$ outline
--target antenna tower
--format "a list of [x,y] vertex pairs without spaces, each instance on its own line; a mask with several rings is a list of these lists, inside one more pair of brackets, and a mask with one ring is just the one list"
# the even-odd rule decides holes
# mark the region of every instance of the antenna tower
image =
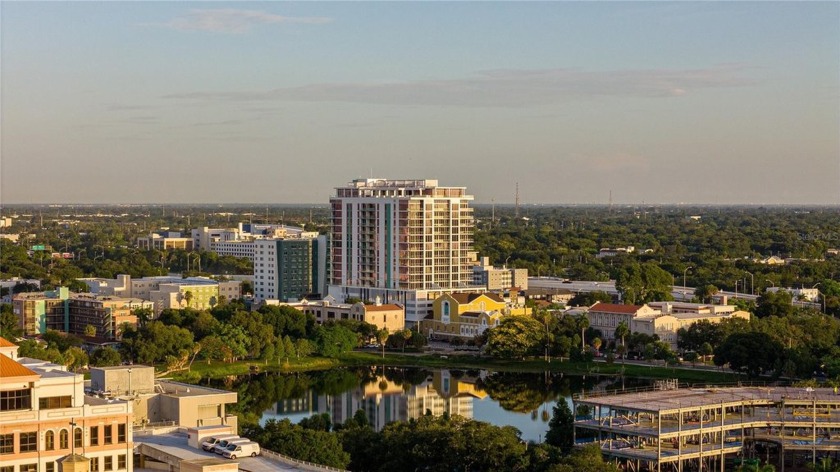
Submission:
[[515,215],[516,219],[519,219],[520,212],[519,211],[520,200],[519,189],[519,185],[517,181],[516,185],[515,200]]

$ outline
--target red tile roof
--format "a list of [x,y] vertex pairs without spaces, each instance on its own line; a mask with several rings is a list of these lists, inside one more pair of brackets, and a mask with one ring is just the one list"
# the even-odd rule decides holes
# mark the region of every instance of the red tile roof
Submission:
[[17,345],[13,343],[2,337],[0,337],[0,348],[5,347],[17,347]]
[[634,314],[643,307],[641,306],[633,305],[615,304],[598,302],[590,308],[590,312],[618,313],[623,314]]

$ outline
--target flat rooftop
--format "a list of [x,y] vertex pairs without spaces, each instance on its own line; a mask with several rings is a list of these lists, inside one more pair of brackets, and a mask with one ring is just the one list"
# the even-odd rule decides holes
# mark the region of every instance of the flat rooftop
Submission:
[[685,388],[587,397],[583,395],[575,400],[579,404],[598,406],[635,411],[652,412],[656,413],[665,411],[706,406],[712,407],[724,404],[766,404],[783,401],[815,401],[819,404],[840,404],[840,394],[836,394],[831,388],[770,387],[735,387],[711,388]]
[[[270,460],[262,456],[237,458],[234,462],[213,453],[194,448],[189,446],[186,434],[180,433],[169,433],[157,435],[134,435],[134,441],[137,446],[144,445],[166,454],[172,458],[177,458],[178,461],[186,460],[195,463],[195,461],[214,461],[221,460],[227,463],[233,462],[238,463],[240,470],[252,472],[271,472],[287,470],[302,470],[293,463],[284,463],[274,460]],[[143,452],[141,447],[140,452]]]
[[184,383],[166,380],[159,380],[158,383],[162,387],[164,395],[181,397],[213,395],[237,395],[237,393],[229,391],[207,387],[200,386]]

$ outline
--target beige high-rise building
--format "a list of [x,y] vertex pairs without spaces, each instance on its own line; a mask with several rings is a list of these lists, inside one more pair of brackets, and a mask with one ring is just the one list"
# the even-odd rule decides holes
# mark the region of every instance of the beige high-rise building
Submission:
[[336,195],[330,199],[332,216],[330,248],[330,294],[340,300],[350,296],[372,301],[378,295],[385,303],[400,303],[406,307],[406,322],[416,323],[430,312],[432,300],[442,292],[469,289],[473,286],[472,266],[474,262],[473,238],[474,224],[473,211],[470,206],[473,196],[467,194],[465,187],[441,187],[436,180],[409,180],[357,179],[345,186],[336,188]]

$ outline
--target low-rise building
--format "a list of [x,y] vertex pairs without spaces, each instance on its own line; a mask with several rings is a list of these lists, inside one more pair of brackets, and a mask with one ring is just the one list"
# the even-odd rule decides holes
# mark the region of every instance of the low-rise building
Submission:
[[116,279],[90,278],[78,279],[86,284],[93,294],[112,295],[142,299],[153,302],[154,313],[158,314],[164,309],[176,309],[189,307],[199,309],[211,308],[223,300],[239,299],[242,295],[240,281],[219,281],[205,277],[193,277],[183,278],[174,276],[147,277],[134,279],[129,275],[118,275]]
[[601,248],[598,254],[594,257],[598,258],[613,257],[620,255],[624,255],[629,254],[635,252],[635,246],[626,246],[628,247],[605,248]]
[[749,312],[738,310],[736,306],[702,304],[678,302],[653,302],[643,305],[623,305],[600,303],[591,306],[587,315],[591,327],[600,331],[602,340],[607,341],[615,340],[615,331],[619,324],[624,322],[633,333],[643,333],[651,336],[656,334],[661,341],[667,342],[673,350],[677,349],[677,333],[680,328],[686,328],[699,321],[703,320],[715,323],[725,319],[736,318],[750,319]]
[[450,339],[455,338],[470,339],[481,334],[487,329],[497,326],[504,316],[517,315],[526,315],[530,313],[530,309],[524,306],[507,304],[501,296],[491,293],[454,293],[441,295],[433,302],[433,315],[421,321],[420,329],[431,338],[443,338]]
[[234,228],[215,228],[201,227],[191,230],[191,237],[194,249],[214,252],[221,256],[243,257],[254,261],[257,248],[256,241],[263,239],[309,238],[318,236],[317,232],[307,232],[304,228],[284,225],[240,223]]
[[284,305],[293,307],[307,314],[313,315],[318,323],[322,324],[328,321],[341,320],[350,320],[363,321],[371,324],[380,329],[385,329],[392,333],[405,329],[405,309],[399,305],[393,304],[383,304],[378,298],[374,304],[367,304],[360,302],[351,304],[345,303],[337,303],[331,296],[321,300],[309,300],[305,299],[294,303],[281,303],[270,300],[263,302],[270,305]]
[[195,385],[154,378],[153,368],[149,366],[135,365],[126,366],[91,368],[91,389],[106,398],[115,398],[128,397],[134,400],[134,424],[138,425],[167,423],[183,427],[191,427],[221,425],[229,425],[233,431],[237,431],[237,416],[226,413],[226,405],[237,403],[237,393]]
[[174,232],[163,231],[150,233],[148,236],[137,238],[137,247],[144,250],[182,250],[189,251],[193,250],[193,242],[192,238],[182,237],[181,232]]
[[17,347],[0,337],[0,468],[5,472],[53,472],[64,470],[68,462],[81,462],[85,471],[131,471],[133,467],[133,439],[132,435],[133,411],[131,402],[117,399],[104,399],[84,394],[84,375],[67,372],[66,367],[35,359],[17,358]]
[[[82,293],[71,293],[65,286],[53,291],[20,293],[13,297],[13,312],[18,320],[18,325],[26,335],[44,334],[48,329],[72,334],[109,340],[121,339],[123,324],[137,327],[137,318],[134,313],[137,309],[154,307],[151,302],[140,299]],[[93,336],[87,331],[93,327]]]
[[499,291],[508,290],[512,288],[517,288],[521,290],[528,290],[528,270],[511,268],[504,266],[502,268],[491,266],[489,257],[482,257],[473,268],[473,278],[472,282],[474,286],[480,286],[489,291]]
[[790,293],[793,301],[800,301],[817,302],[819,301],[820,293],[819,289],[815,288],[791,288],[769,287],[765,291],[775,293],[781,291],[785,291]]

